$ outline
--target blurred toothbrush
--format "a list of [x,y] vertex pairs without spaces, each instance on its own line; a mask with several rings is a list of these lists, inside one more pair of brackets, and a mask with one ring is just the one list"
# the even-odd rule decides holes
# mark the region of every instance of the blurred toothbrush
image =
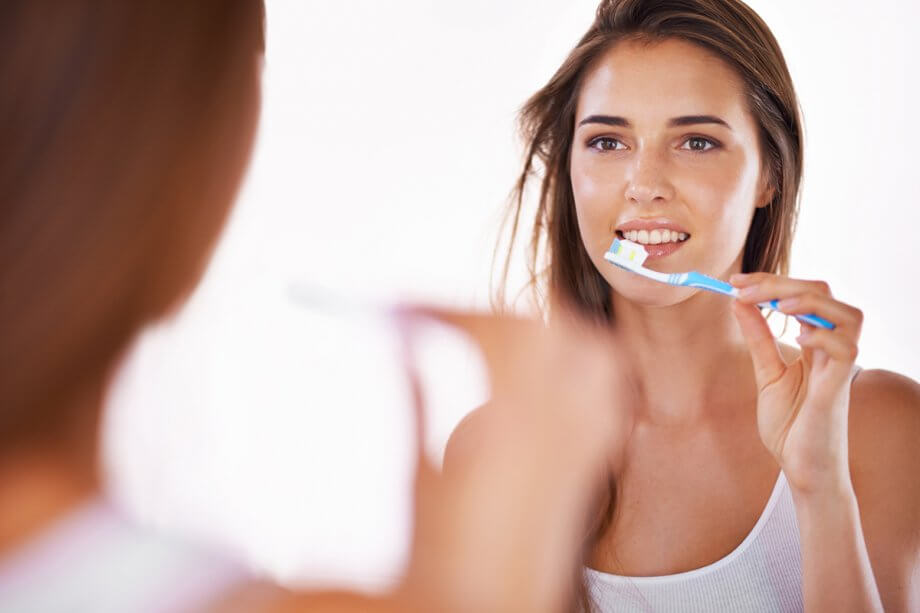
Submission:
[[[695,271],[680,273],[663,273],[645,268],[643,264],[648,255],[644,247],[640,244],[628,240],[616,238],[604,256],[606,260],[620,267],[650,279],[674,286],[693,287],[733,297],[738,297],[738,289],[723,281]],[[834,329],[836,325],[814,314],[798,314],[793,316],[800,321],[818,327],[828,329]],[[777,309],[778,300],[773,300],[757,305],[766,308]]]

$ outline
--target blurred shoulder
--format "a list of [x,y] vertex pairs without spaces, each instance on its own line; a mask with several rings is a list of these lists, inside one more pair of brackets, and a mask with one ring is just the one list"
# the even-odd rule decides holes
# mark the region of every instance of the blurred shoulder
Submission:
[[486,404],[471,411],[455,427],[448,440],[445,450],[443,462],[443,472],[453,472],[466,465],[475,457],[485,435],[485,424],[490,405]]
[[266,582],[255,582],[238,586],[202,610],[209,613],[394,613],[407,610],[395,595],[387,594],[376,597],[347,591],[325,590],[306,592],[291,591],[274,584]]

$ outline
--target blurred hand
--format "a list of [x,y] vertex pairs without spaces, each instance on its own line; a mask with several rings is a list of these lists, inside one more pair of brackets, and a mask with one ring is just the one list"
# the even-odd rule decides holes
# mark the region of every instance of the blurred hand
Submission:
[[466,333],[479,345],[490,376],[491,401],[478,415],[475,455],[456,473],[441,476],[420,454],[415,545],[406,589],[413,600],[438,611],[556,611],[571,606],[571,589],[581,567],[583,541],[596,501],[622,451],[631,425],[630,389],[622,362],[616,356],[612,333],[566,316],[557,318],[550,327],[538,321],[433,309],[414,309],[407,314],[407,336],[410,348],[413,326],[440,322]]

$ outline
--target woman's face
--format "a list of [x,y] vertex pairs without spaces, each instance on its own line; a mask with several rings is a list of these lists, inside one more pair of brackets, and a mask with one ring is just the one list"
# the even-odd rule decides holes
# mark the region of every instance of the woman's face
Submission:
[[630,300],[661,307],[683,301],[698,290],[668,287],[648,280],[606,262],[603,257],[615,237],[660,244],[645,245],[650,254],[646,267],[663,272],[697,271],[723,278],[741,268],[742,251],[755,208],[768,202],[772,194],[762,176],[757,124],[748,110],[743,82],[733,69],[716,56],[692,44],[675,39],[654,43],[620,42],[604,54],[586,76],[578,100],[570,168],[578,222],[584,246],[596,267],[616,292]]

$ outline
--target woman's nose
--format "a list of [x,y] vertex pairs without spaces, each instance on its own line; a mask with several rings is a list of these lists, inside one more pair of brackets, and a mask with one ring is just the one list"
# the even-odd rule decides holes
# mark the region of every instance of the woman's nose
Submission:
[[634,162],[629,172],[625,194],[626,199],[637,205],[643,205],[670,201],[674,196],[674,189],[668,178],[667,163],[660,153],[650,150],[640,151],[634,157]]

